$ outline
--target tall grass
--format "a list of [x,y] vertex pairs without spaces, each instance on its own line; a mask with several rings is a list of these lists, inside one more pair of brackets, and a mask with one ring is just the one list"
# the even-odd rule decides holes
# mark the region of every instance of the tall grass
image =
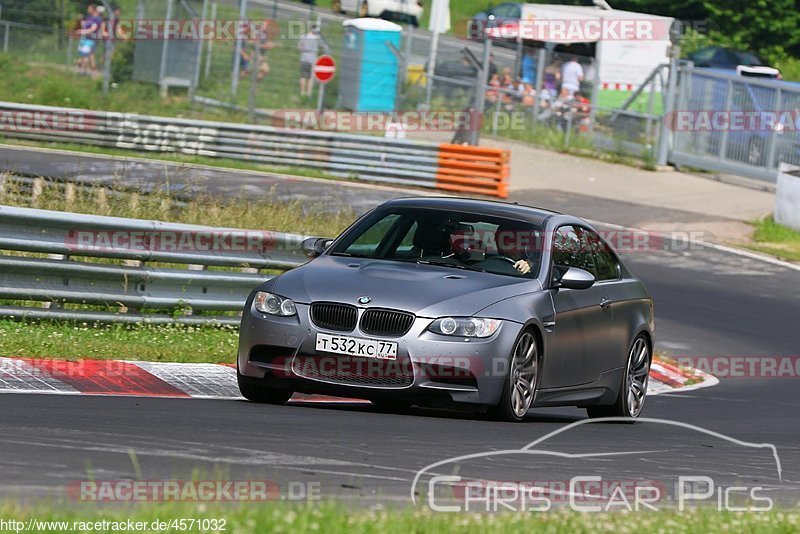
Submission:
[[[116,528],[113,522],[142,521],[149,526],[142,531],[154,532],[150,526],[155,518],[167,522],[168,527],[160,532],[203,531],[195,525],[191,531],[187,519],[182,526],[179,518],[224,520],[224,531],[239,533],[289,532],[294,533],[342,533],[423,534],[506,532],[513,533],[533,532],[589,534],[612,532],[644,532],[697,533],[740,532],[756,533],[797,532],[800,517],[796,510],[776,510],[769,512],[717,512],[710,507],[679,512],[674,510],[644,511],[633,513],[616,512],[596,513],[581,513],[564,508],[543,512],[532,511],[499,513],[435,513],[426,508],[367,506],[361,500],[352,503],[329,501],[321,503],[299,504],[295,502],[234,504],[178,502],[144,503],[133,506],[102,506],[89,503],[73,503],[60,506],[43,504],[23,505],[10,502],[0,506],[0,518],[6,519],[68,522],[59,528],[49,527],[60,532],[78,532],[87,527],[72,523],[105,520],[110,523],[91,525],[94,532],[112,532]],[[40,525],[36,530],[45,531],[46,526]],[[175,520],[175,526],[169,525],[170,520]]]
[[0,204],[12,206],[141,219],[147,219],[230,228],[259,229],[334,237],[356,217],[352,210],[331,210],[322,199],[317,203],[302,203],[298,201],[278,201],[273,194],[253,196],[243,192],[230,198],[199,192],[190,198],[182,198],[166,184],[145,195],[120,184],[109,187],[91,184],[78,185],[42,179],[29,180],[6,173],[0,176]]

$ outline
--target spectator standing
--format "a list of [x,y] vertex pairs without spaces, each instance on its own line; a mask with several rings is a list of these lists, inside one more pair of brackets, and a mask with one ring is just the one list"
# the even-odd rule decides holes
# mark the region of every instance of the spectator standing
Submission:
[[95,56],[97,45],[97,41],[101,36],[103,20],[94,4],[87,5],[87,15],[82,19],[79,34],[78,52],[79,56],[79,69],[82,74],[87,74],[89,70],[96,71],[96,65]]
[[95,34],[95,41],[102,44],[102,51],[100,45],[96,43],[95,50],[95,54],[100,60],[95,62],[99,66],[103,64],[105,59],[106,49],[108,45],[106,41],[108,38],[108,20],[105,7],[102,5],[96,5],[95,10],[97,18],[98,24]]
[[121,7],[118,5],[113,5],[112,10],[114,18],[113,23],[109,22],[109,29],[112,40],[128,40],[130,36],[125,28],[119,24],[121,17]]
[[324,49],[325,54],[330,54],[330,48],[321,35],[319,25],[315,24],[311,26],[308,32],[301,37],[298,44],[298,48],[300,52],[300,90],[301,96],[312,96],[313,89],[312,72],[313,65],[319,55],[320,46]]
[[[267,56],[267,51],[278,46],[268,40],[269,21],[265,20],[260,24],[255,24],[251,23],[249,27],[253,43],[252,48],[252,52],[248,52],[247,46],[243,43],[240,52],[240,73],[244,76],[248,75],[251,67],[256,68],[258,81],[262,80],[270,71],[270,67]],[[257,56],[258,65],[251,65]],[[256,47],[259,51],[256,55]]]
[[552,95],[557,94],[561,76],[558,62],[553,62],[546,67],[544,75],[543,86]]
[[562,93],[566,96],[571,97],[580,90],[580,84],[584,78],[584,71],[573,55],[562,67],[561,73],[562,83]]
[[537,63],[532,51],[530,53],[526,53],[523,57],[522,64],[522,82],[526,84],[535,84],[536,80],[536,75]]
[[536,93],[535,88],[529,83],[524,83],[522,92],[522,104],[524,107],[531,108],[535,106]]

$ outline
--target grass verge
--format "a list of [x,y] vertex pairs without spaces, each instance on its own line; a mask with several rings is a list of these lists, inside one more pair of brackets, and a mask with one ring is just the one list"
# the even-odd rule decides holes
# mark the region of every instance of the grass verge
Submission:
[[790,261],[800,261],[800,232],[779,224],[774,221],[772,217],[768,217],[754,223],[756,229],[753,235],[753,241],[745,245],[752,250],[772,255]]
[[[800,524],[800,513],[793,511],[775,511],[762,513],[720,512],[702,509],[684,512],[668,511],[630,513],[579,513],[565,510],[542,513],[453,514],[435,513],[425,510],[385,510],[378,508],[355,511],[348,507],[331,503],[301,506],[267,504],[232,506],[165,503],[136,507],[75,507],[53,508],[40,505],[29,507],[10,503],[0,506],[0,519],[28,522],[33,531],[79,532],[91,530],[95,532],[116,532],[115,522],[126,523],[130,520],[146,524],[139,532],[197,532],[206,530],[197,526],[197,521],[208,520],[224,527],[210,530],[241,533],[270,532],[315,533],[324,532],[373,533],[409,533],[558,532],[581,533],[614,532],[659,532],[682,533],[750,532],[767,533],[796,532]],[[167,522],[167,529],[152,528],[155,520]],[[175,526],[168,525],[171,520],[177,520]],[[84,522],[93,522],[89,528]]]
[[113,359],[164,362],[203,363],[234,363],[238,341],[238,327],[228,326],[153,325],[141,324],[124,325],[116,324],[62,323],[46,321],[35,322],[27,321],[0,320],[0,356],[69,360],[88,359],[102,360]]

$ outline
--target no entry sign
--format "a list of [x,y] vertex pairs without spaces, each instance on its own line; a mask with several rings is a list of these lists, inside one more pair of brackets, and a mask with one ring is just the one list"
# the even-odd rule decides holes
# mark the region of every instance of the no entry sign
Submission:
[[315,78],[319,83],[324,84],[328,83],[334,76],[336,71],[336,66],[335,61],[330,55],[324,55],[317,58],[313,68],[313,74]]

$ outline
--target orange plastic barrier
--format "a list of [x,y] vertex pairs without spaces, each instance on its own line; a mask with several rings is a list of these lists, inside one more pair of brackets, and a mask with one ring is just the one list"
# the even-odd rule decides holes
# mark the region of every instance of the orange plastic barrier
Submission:
[[439,159],[436,180],[436,188],[453,192],[474,193],[506,198],[508,197],[508,185],[510,170],[510,151],[499,149],[449,144],[441,144],[439,150]]

